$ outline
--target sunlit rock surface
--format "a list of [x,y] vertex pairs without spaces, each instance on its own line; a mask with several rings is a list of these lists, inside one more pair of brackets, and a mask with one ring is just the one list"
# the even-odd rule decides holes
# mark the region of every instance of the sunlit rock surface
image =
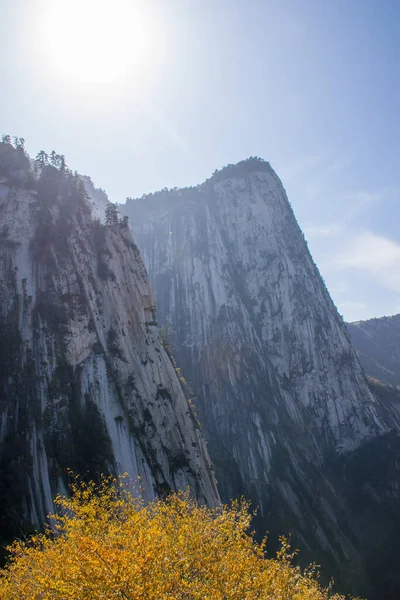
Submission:
[[[350,341],[349,334],[331,299],[308,250],[279,178],[267,162],[252,159],[215,173],[206,183],[193,188],[165,191],[130,201],[121,209],[128,215],[155,292],[158,318],[165,327],[179,368],[193,389],[195,402],[214,465],[223,501],[244,494],[259,507],[258,525],[272,534],[293,533],[295,542],[311,560],[317,560],[349,588],[364,593],[368,588],[368,550],[360,550],[369,535],[361,525],[360,508],[351,502],[351,482],[345,483],[346,456],[357,456],[361,462],[364,450],[397,426],[397,411],[385,408],[371,391]],[[365,503],[380,510],[376,492]],[[390,532],[393,521],[382,518],[383,529]],[[382,498],[388,493],[382,481]]]
[[0,536],[4,539],[22,531],[27,524],[37,526],[53,510],[52,499],[57,492],[64,492],[68,483],[67,469],[98,480],[100,473],[128,473],[132,484],[138,477],[146,499],[188,486],[200,501],[212,505],[219,501],[204,441],[172,363],[161,342],[154,314],[155,302],[143,263],[128,228],[121,223],[106,227],[92,221],[91,204],[80,195],[73,196],[74,180],[47,166],[34,190],[8,186],[4,177],[0,186],[0,338]]

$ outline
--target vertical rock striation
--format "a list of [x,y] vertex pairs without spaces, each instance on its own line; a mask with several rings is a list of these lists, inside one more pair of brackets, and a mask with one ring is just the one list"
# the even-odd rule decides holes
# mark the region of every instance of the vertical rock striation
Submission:
[[330,297],[313,261],[279,179],[268,163],[256,158],[218,171],[203,184],[193,188],[157,193],[138,200],[130,200],[122,209],[130,218],[135,236],[154,287],[160,321],[166,326],[177,362],[194,390],[195,401],[206,438],[223,500],[243,494],[259,506],[259,524],[273,534],[293,532],[305,554],[327,565],[355,588],[360,579],[367,578],[364,559],[359,550],[361,526],[348,497],[339,461],[397,427],[395,411],[382,411],[379,401],[370,389],[351,344],[349,334]]
[[143,263],[128,228],[121,221],[107,227],[92,219],[90,206],[80,178],[46,165],[35,176],[29,171],[29,178],[10,178],[4,169],[0,183],[0,498],[0,536],[8,539],[28,524],[39,525],[52,509],[52,497],[66,489],[68,468],[88,478],[98,478],[101,473],[128,473],[133,483],[139,476],[145,498],[188,486],[199,500],[212,505],[219,501],[205,444],[174,367],[161,342],[154,315],[155,302]]

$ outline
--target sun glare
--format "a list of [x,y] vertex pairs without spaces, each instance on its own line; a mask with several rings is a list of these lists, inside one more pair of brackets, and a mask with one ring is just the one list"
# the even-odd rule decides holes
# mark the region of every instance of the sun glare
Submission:
[[142,19],[135,7],[134,0],[69,0],[65,3],[57,0],[47,2],[42,19],[42,39],[46,54],[60,73],[64,73],[87,82],[109,82],[123,77],[143,61],[147,43],[147,33]]

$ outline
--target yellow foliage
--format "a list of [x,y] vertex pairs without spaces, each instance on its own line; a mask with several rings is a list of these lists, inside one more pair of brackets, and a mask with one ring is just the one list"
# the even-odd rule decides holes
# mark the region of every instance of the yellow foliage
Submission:
[[125,488],[123,477],[119,483],[106,477],[98,487],[75,480],[70,498],[57,497],[55,501],[60,513],[52,516],[52,530],[35,536],[27,543],[19,541],[12,544],[9,549],[12,557],[10,563],[0,574],[0,600],[28,599],[33,600],[110,600],[114,599],[137,600],[254,600],[321,600],[342,598],[319,585],[311,569],[303,573],[291,564],[292,555],[286,541],[282,539],[282,548],[275,559],[265,557],[264,544],[257,544],[248,532],[251,518],[246,501],[234,502],[230,505],[213,509],[198,506],[185,492],[172,495],[165,501],[155,501],[145,506],[142,500],[131,495]]

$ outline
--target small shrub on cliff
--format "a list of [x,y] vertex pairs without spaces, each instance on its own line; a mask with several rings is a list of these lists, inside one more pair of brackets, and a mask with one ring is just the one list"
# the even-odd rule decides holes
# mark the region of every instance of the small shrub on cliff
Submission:
[[29,542],[15,542],[9,549],[12,556],[9,566],[0,573],[0,600],[28,599],[57,600],[113,599],[138,600],[186,599],[239,600],[265,599],[272,600],[324,600],[330,597],[339,600],[340,596],[331,596],[329,591],[320,587],[311,570],[304,573],[290,564],[292,556],[285,540],[276,559],[265,559],[264,545],[258,545],[248,533],[251,518],[246,502],[234,502],[231,506],[212,509],[197,506],[186,494],[171,495],[166,501],[157,501],[145,506],[142,500],[133,497],[124,489],[123,480],[118,487],[109,479],[104,479],[98,489],[93,483],[74,484],[72,498],[57,497],[55,501],[61,512],[53,518],[53,525],[57,532],[34,536]]

